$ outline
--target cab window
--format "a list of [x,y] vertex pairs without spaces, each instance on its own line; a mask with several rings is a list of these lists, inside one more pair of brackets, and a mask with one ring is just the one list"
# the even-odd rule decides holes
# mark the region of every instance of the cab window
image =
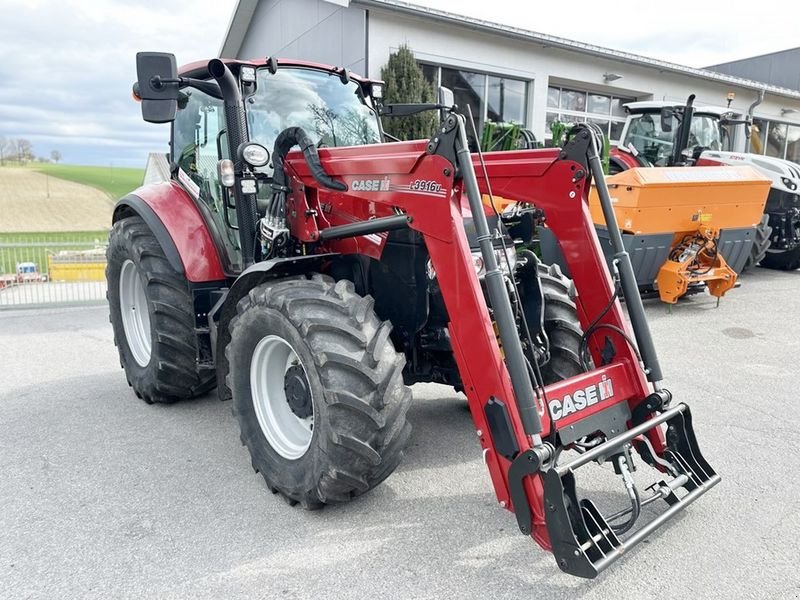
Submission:
[[224,243],[231,263],[238,264],[238,240],[235,210],[225,207],[225,197],[218,178],[217,163],[222,158],[228,158],[227,140],[225,134],[225,119],[223,101],[212,97],[196,89],[185,90],[188,96],[188,101],[185,107],[178,112],[173,128],[172,161],[199,187],[199,200],[207,207],[213,221],[214,227]]

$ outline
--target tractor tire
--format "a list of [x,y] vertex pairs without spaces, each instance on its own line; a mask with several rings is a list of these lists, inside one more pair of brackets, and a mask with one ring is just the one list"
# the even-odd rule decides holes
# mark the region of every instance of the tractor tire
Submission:
[[800,245],[790,250],[768,250],[760,263],[761,267],[779,270],[790,271],[800,268]]
[[114,339],[127,380],[137,396],[148,403],[169,403],[202,395],[213,388],[216,381],[213,369],[198,369],[198,351],[192,298],[186,279],[172,268],[157,240],[147,225],[140,217],[132,216],[117,221],[111,229],[107,251],[106,279],[108,283],[107,294]]
[[375,316],[372,297],[355,294],[353,283],[316,274],[310,279],[277,280],[257,286],[237,304],[237,315],[230,323],[231,340],[226,349],[229,367],[226,380],[233,396],[233,409],[240,426],[242,443],[248,448],[254,470],[261,473],[270,491],[281,494],[293,505],[298,503],[306,509],[317,509],[327,504],[344,502],[371,489],[387,478],[401,461],[411,429],[405,418],[411,401],[411,390],[403,384],[404,356],[397,353],[390,339],[391,324]]
[[769,215],[765,214],[756,229],[750,253],[742,269],[743,272],[756,267],[764,258],[771,243],[771,238],[772,228],[769,224]]
[[544,328],[549,340],[550,360],[541,367],[541,372],[546,385],[572,377],[585,371],[579,358],[581,341],[583,334],[578,317],[575,301],[575,288],[573,282],[562,273],[558,265],[547,265],[538,263],[538,272],[544,299]]

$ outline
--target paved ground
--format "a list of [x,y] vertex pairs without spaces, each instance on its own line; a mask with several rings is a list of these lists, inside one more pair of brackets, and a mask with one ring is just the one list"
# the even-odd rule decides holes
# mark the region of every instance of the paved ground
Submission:
[[[405,463],[383,485],[350,505],[312,513],[290,507],[269,492],[252,471],[229,408],[211,397],[170,407],[146,406],[132,395],[119,368],[104,308],[0,312],[0,598],[516,598],[567,599],[717,598],[727,600],[800,598],[800,573],[795,562],[800,550],[800,416],[796,358],[800,352],[800,273],[756,272],[716,310],[712,298],[701,296],[685,301],[670,314],[652,302],[648,309],[669,385],[679,399],[691,402],[704,454],[724,477],[723,483],[594,582],[574,579],[559,572],[550,556],[516,531],[513,515],[497,508],[463,401],[448,388],[418,385],[411,414],[415,428]],[[605,473],[593,474],[579,470],[581,484],[619,494]]]

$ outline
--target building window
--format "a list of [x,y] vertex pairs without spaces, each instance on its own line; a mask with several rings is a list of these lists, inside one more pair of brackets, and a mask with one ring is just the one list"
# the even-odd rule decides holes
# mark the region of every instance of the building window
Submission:
[[787,131],[787,125],[784,123],[779,123],[771,122],[769,125],[766,141],[766,155],[772,157],[783,158],[785,154]]
[[[486,120],[494,122],[513,122],[524,126],[526,119],[527,97],[528,82],[499,75],[476,72],[428,64],[420,63],[421,68],[427,80],[436,87],[440,85],[452,89],[456,105],[466,113],[466,106],[470,107],[479,136]],[[468,127],[468,135],[471,145],[477,146],[477,142]]]
[[795,162],[800,162],[800,126],[784,123],[755,118],[751,129],[750,152],[788,160]]
[[496,122],[512,122],[520,124],[525,123],[526,95],[526,85],[524,81],[489,75],[488,80],[488,95],[487,116],[488,120]]
[[786,159],[796,163],[800,163],[800,126],[788,126]]
[[597,124],[613,143],[619,140],[625,121],[624,104],[635,100],[635,98],[626,98],[553,86],[549,86],[548,91],[548,110],[546,114],[546,137],[550,137],[549,130],[552,123],[556,120],[566,123],[588,122]]

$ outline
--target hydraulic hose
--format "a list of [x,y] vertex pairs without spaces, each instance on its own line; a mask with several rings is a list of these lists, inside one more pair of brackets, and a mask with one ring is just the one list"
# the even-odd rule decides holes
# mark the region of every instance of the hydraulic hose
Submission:
[[273,182],[275,186],[287,187],[287,181],[284,168],[284,159],[292,147],[299,146],[313,177],[323,186],[338,191],[344,191],[348,189],[347,185],[330,177],[325,171],[321,163],[316,145],[301,127],[290,127],[282,131],[275,140],[273,155]]

